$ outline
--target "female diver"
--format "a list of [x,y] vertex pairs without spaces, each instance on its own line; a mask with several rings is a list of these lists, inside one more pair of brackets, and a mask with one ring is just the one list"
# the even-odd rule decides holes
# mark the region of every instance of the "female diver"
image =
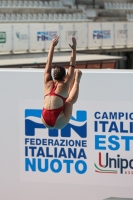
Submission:
[[77,101],[79,89],[79,84],[82,73],[80,70],[75,70],[76,60],[76,40],[73,36],[72,41],[72,45],[69,44],[72,50],[71,54],[70,63],[67,74],[65,68],[60,66],[56,66],[53,72],[53,79],[51,73],[51,68],[54,50],[54,48],[58,43],[59,37],[55,36],[52,41],[49,51],[47,61],[44,72],[44,103],[42,113],[42,121],[45,126],[50,129],[56,128],[57,129],[61,129],[67,125],[70,119],[72,114],[73,104]]

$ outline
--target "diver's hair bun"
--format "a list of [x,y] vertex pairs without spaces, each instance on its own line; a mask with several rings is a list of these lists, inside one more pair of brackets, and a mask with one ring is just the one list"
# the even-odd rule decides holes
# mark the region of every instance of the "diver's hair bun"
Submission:
[[56,66],[54,70],[54,71],[53,75],[55,80],[62,80],[65,75],[66,75],[66,71],[64,67],[60,66]]

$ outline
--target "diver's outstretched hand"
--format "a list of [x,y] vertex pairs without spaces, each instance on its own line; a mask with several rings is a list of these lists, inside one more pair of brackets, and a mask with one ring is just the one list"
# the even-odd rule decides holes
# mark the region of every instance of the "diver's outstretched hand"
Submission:
[[58,42],[59,39],[59,36],[54,36],[53,41],[52,39],[52,44],[54,47],[58,44],[59,40]]
[[69,45],[72,49],[76,49],[77,42],[76,41],[75,37],[72,37],[72,46],[70,43]]

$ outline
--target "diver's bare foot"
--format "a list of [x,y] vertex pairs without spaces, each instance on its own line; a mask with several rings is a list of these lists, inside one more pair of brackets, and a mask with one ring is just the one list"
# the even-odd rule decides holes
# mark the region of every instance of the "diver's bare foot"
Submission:
[[75,76],[75,81],[80,82],[81,76],[82,76],[82,72],[78,69],[76,69],[75,72],[76,73]]

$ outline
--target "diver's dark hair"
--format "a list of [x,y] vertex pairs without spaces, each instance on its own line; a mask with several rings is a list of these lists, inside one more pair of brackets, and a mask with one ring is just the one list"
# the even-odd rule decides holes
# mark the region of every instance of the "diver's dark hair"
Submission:
[[62,80],[65,75],[66,75],[66,71],[64,67],[60,66],[56,66],[54,70],[53,76],[55,80]]

